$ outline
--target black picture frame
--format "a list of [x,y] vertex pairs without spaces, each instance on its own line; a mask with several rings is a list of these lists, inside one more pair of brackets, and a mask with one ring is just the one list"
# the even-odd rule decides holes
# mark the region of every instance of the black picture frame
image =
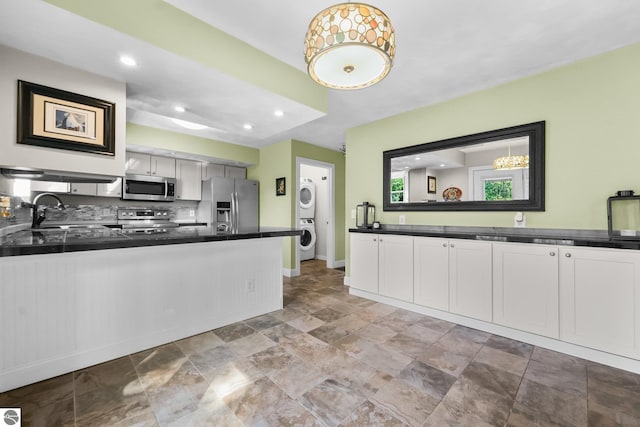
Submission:
[[285,196],[286,194],[286,178],[284,177],[279,177],[281,178],[276,178],[275,183],[276,192],[276,196]]
[[111,156],[115,156],[115,103],[37,84],[18,80],[17,113],[17,143],[56,149],[69,150]]
[[436,186],[437,181],[435,176],[427,176],[427,193],[430,194],[435,194],[437,191],[437,184]]

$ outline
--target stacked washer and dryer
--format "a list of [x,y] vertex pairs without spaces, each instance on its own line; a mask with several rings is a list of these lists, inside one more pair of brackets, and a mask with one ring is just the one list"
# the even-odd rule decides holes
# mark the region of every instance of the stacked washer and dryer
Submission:
[[304,233],[300,239],[300,261],[315,259],[316,232],[314,219],[315,217],[316,190],[315,185],[311,179],[305,178],[301,178],[300,183],[300,192],[299,196],[300,202],[300,227]]

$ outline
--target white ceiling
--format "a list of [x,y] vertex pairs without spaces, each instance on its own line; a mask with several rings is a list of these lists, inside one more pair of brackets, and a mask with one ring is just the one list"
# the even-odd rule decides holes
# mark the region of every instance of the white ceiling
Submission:
[[[640,41],[640,2],[629,0],[541,0],[525,2],[509,0],[376,0],[374,4],[387,14],[396,28],[397,54],[390,75],[378,85],[355,91],[329,91],[328,114],[320,112],[129,36],[38,0],[0,0],[0,43],[126,82],[128,93],[128,121],[249,146],[260,147],[291,138],[338,150],[345,141],[345,131],[349,128],[543,71]],[[319,0],[236,0],[227,2],[204,0],[164,0],[172,5],[301,70],[305,70],[302,48],[307,25],[316,13],[335,2]],[[171,123],[166,117],[177,117],[211,126],[214,130],[188,131]],[[140,65],[134,69],[126,69],[116,61],[120,53],[134,53]],[[277,119],[264,112],[282,108],[286,116]],[[187,113],[177,114],[171,108],[177,103],[188,106]],[[252,131],[242,129],[243,123],[253,123]]]

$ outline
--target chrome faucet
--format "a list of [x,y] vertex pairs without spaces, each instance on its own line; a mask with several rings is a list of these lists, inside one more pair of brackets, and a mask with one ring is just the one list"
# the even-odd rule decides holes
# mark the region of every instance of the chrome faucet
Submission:
[[49,196],[56,199],[57,203],[56,207],[62,209],[66,208],[61,200],[56,194],[48,192],[44,192],[36,195],[33,200],[30,204],[32,209],[32,228],[39,228],[41,223],[46,219],[46,207],[41,210],[38,209],[38,202],[42,197]]

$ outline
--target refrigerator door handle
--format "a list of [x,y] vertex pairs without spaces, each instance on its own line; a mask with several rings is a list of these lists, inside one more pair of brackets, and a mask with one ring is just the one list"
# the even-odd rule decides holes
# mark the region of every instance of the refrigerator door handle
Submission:
[[237,192],[233,192],[232,195],[232,233],[237,233],[238,231],[239,210],[238,201],[238,197]]

